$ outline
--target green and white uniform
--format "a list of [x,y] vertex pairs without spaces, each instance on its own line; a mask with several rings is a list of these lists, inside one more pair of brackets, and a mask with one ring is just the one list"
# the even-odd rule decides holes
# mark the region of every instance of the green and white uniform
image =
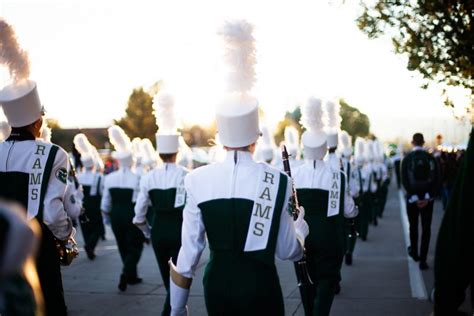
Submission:
[[140,183],[140,190],[135,207],[135,216],[133,220],[134,223],[145,223],[150,204],[153,217],[151,224],[151,239],[156,258],[165,287],[168,293],[163,310],[162,315],[169,315],[171,311],[169,299],[169,286],[170,270],[168,262],[171,258],[175,264],[181,244],[181,239],[182,215],[185,203],[186,195],[184,187],[184,178],[188,171],[184,168],[174,163],[165,163],[161,166],[154,169],[143,176]]
[[[298,241],[293,221],[287,210],[291,190],[288,177],[276,169],[265,164],[254,162],[249,152],[229,151],[224,162],[214,164],[196,169],[185,178],[187,201],[183,212],[182,243],[175,271],[183,277],[192,278],[206,244],[206,235],[209,242],[210,258],[205,271],[204,282],[204,293],[208,315],[284,315],[282,291],[274,261],[275,256],[283,260],[299,260],[303,253],[302,244]],[[178,299],[172,291],[172,307],[174,298]]]
[[335,293],[335,288],[341,278],[340,271],[345,250],[345,230],[344,218],[352,218],[357,216],[357,209],[346,187],[345,176],[343,172],[330,166],[330,162],[325,162],[321,160],[306,160],[305,164],[294,170],[293,175],[299,201],[305,208],[305,219],[309,226],[309,233],[305,242],[307,262],[310,275],[314,283],[312,294],[314,298],[313,315],[329,315],[330,310]]
[[68,158],[66,152],[58,146],[36,139],[29,132],[23,131],[18,133],[13,132],[6,141],[0,143],[0,198],[19,202],[27,211],[27,220],[36,219],[41,227],[42,235],[36,260],[38,274],[42,288],[47,315],[66,315],[66,308],[63,292],[61,273],[59,263],[59,257],[54,239],[67,240],[74,232],[70,219],[65,212],[63,199],[66,191]]
[[84,194],[83,205],[86,215],[89,221],[85,223],[81,223],[81,227],[86,248],[93,252],[97,244],[99,239],[103,234],[103,220],[101,210],[101,198],[103,193],[104,181],[104,177],[99,172],[95,172],[90,169],[87,169],[83,172],[78,174],[78,182],[82,185]]
[[143,248],[144,238],[142,233],[132,222],[134,215],[134,208],[136,199],[138,194],[140,177],[133,172],[130,168],[123,166],[118,170],[106,175],[104,181],[104,189],[101,204],[101,208],[105,215],[110,217],[111,227],[116,239],[117,244],[123,264],[123,274],[128,278],[133,278],[137,277],[137,266],[141,256]]

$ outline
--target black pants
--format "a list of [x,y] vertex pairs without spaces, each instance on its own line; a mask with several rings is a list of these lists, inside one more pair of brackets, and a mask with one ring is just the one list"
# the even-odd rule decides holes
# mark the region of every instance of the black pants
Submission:
[[[416,203],[407,203],[407,209],[409,224],[410,238],[410,242],[412,250],[415,254],[419,253],[420,261],[426,261],[428,252],[431,233],[431,226],[433,210],[433,206],[434,202],[430,201],[427,206],[421,209],[417,207]],[[418,253],[418,228],[419,226],[418,221],[421,215],[421,226],[422,230],[421,237],[421,247]]]
[[394,163],[394,168],[396,176],[397,183],[397,187],[400,188],[401,188],[401,162],[400,160],[396,160]]
[[42,236],[36,262],[38,275],[43,295],[45,306],[46,315],[48,316],[52,315],[56,316],[67,315],[67,310],[65,302],[62,281],[59,259],[59,255],[57,251],[53,235],[44,223],[40,223]]

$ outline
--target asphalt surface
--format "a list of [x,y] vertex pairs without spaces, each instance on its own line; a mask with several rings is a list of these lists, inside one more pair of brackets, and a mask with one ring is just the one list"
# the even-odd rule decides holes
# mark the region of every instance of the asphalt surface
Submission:
[[[371,226],[367,242],[358,241],[354,255],[354,265],[343,267],[342,290],[333,303],[331,315],[338,316],[349,315],[353,316],[390,315],[422,316],[431,314],[432,306],[427,298],[414,298],[412,287],[423,288],[429,297],[433,284],[433,269],[434,247],[439,226],[443,213],[440,202],[436,202],[432,226],[432,239],[428,261],[430,269],[421,273],[415,263],[411,263],[412,269],[410,273],[405,241],[398,190],[392,184],[384,214],[377,227]],[[100,242],[97,249],[97,258],[90,262],[83,251],[70,267],[63,268],[63,280],[66,299],[70,315],[160,315],[166,293],[151,246],[145,247],[139,266],[139,274],[145,280],[142,284],[131,286],[123,293],[119,292],[117,286],[121,269],[121,262],[112,232],[108,227],[106,241]],[[292,262],[276,261],[285,300],[286,315],[303,315]],[[203,293],[202,278],[209,252],[205,249],[191,290],[188,306],[191,315],[206,315]],[[412,285],[409,279],[418,276],[418,283]],[[78,235],[78,242],[82,246],[82,238]]]

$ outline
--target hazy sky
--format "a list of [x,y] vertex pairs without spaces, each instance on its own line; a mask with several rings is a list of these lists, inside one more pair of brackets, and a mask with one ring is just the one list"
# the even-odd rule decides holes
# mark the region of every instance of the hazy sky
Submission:
[[[58,119],[63,127],[89,127],[104,126],[123,115],[128,97],[134,87],[147,86],[158,80],[164,80],[169,91],[175,94],[176,105],[186,123],[208,123],[214,119],[214,106],[220,99],[225,89],[222,62],[222,46],[216,32],[225,19],[244,18],[254,24],[258,50],[257,81],[254,92],[267,116],[268,123],[273,124],[281,118],[284,112],[313,95],[325,98],[339,96],[369,115],[375,133],[385,138],[395,138],[398,134],[406,137],[419,130],[428,134],[427,139],[432,138],[438,129],[456,141],[464,137],[469,127],[462,128],[452,117],[451,112],[443,108],[439,90],[420,90],[421,81],[405,69],[404,57],[394,55],[389,39],[370,41],[358,30],[354,21],[357,6],[330,4],[325,1],[263,1],[247,0],[225,1],[153,1],[45,0],[41,1],[0,0],[0,15],[15,27],[21,45],[30,53],[32,73],[31,78],[37,81],[40,95],[50,117]],[[455,101],[462,105],[463,97],[458,97]]]

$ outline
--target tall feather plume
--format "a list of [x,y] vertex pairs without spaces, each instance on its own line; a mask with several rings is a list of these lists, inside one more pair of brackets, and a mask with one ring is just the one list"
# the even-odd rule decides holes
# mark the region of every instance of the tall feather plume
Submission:
[[287,126],[284,131],[284,135],[285,143],[287,146],[297,146],[299,142],[299,134],[297,129],[293,126]]
[[147,138],[141,140],[141,146],[145,162],[146,161],[156,161],[157,159],[157,154],[153,146],[151,141]]
[[155,111],[157,119],[158,131],[159,134],[176,134],[177,130],[177,121],[175,112],[174,107],[174,99],[172,95],[165,93],[158,93],[154,98],[153,102],[155,107]]
[[330,100],[326,102],[326,109],[328,120],[328,129],[332,131],[336,131],[340,129],[340,126],[342,119],[340,115],[340,106],[339,102]]
[[357,137],[355,141],[355,145],[354,154],[356,157],[364,157],[365,141],[363,138],[359,137]]
[[351,138],[347,131],[342,131],[339,135],[340,141],[342,146],[340,147],[345,148],[350,148],[351,146]]
[[271,147],[272,145],[272,136],[267,126],[263,126],[261,127],[262,139],[262,145],[264,145],[266,147]]
[[41,139],[42,139],[46,142],[50,143],[51,142],[52,132],[51,128],[45,124],[43,124],[41,131],[41,136],[40,134]]
[[318,131],[323,131],[326,121],[325,113],[322,108],[322,101],[319,99],[314,97],[310,97],[306,103],[302,108],[301,124],[308,130],[317,132]]
[[140,138],[136,137],[132,139],[132,147],[133,155],[136,157],[142,157],[143,153],[142,152],[141,142],[142,140]]
[[4,20],[0,18],[0,64],[7,67],[11,77],[15,82],[28,78],[30,73],[30,68],[29,60],[27,52],[22,49],[19,44],[16,37],[13,27]]
[[74,136],[73,142],[75,147],[81,155],[82,156],[88,156],[92,157],[93,155],[92,151],[91,150],[92,145],[87,138],[85,134],[81,133]]
[[253,36],[253,25],[244,20],[238,20],[234,21],[228,21],[222,26],[218,33],[223,39],[225,47],[225,60],[228,66],[229,73],[228,76],[228,90],[231,92],[235,92],[245,94],[251,91],[256,80],[256,73],[255,69],[256,59],[256,50],[255,39]]
[[114,125],[114,126],[109,127],[108,131],[109,139],[111,143],[114,147],[116,151],[121,152],[131,152],[132,148],[131,147],[131,143],[130,139],[123,130],[123,129],[118,126]]

